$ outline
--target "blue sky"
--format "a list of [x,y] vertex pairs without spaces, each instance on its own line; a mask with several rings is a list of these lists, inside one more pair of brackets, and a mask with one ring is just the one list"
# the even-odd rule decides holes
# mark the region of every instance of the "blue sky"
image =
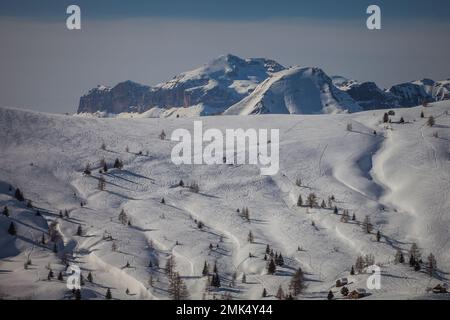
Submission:
[[[168,0],[129,1],[105,0],[0,0],[0,106],[12,106],[51,112],[76,112],[79,97],[98,84],[113,85],[125,80],[131,80],[145,84],[152,85],[168,80],[178,73],[196,68],[222,54],[230,53],[243,57],[263,57],[273,59],[284,65],[315,66],[322,68],[330,75],[340,75],[361,81],[374,81],[381,87],[428,77],[437,80],[450,78],[449,40],[450,28],[450,0],[431,0],[427,1],[409,0],[374,1],[358,0],[271,1]],[[68,31],[65,26],[66,9],[69,4],[79,4],[82,12],[82,31]],[[378,4],[382,11],[382,30],[370,31],[366,28],[366,7],[371,4]]]

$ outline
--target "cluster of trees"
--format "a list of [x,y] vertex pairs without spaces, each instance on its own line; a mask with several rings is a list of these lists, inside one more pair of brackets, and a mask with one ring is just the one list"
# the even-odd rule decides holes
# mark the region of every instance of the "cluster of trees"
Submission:
[[[288,294],[285,294],[285,293],[281,285],[279,287],[275,296],[277,299],[281,300],[285,299],[286,300],[293,300],[295,296],[297,296],[301,293],[303,292],[306,287],[305,283],[304,274],[301,268],[299,268],[294,274],[291,279],[289,285],[289,290],[290,290]],[[262,295],[263,297],[267,297],[267,291],[264,287]]]
[[[421,271],[423,263],[421,251],[416,243],[413,243],[410,248],[408,253],[409,255],[409,259],[408,264],[416,271]],[[432,276],[436,273],[437,269],[437,263],[435,255],[431,253],[427,256],[427,260],[425,265],[425,269],[430,276]],[[395,254],[394,262],[397,264],[401,264],[405,263],[405,258],[402,250],[398,249]]]
[[241,215],[240,216],[248,222],[250,222],[250,213],[248,207],[243,207],[241,211],[238,209],[237,208],[237,213]]
[[364,272],[364,269],[370,266],[375,264],[375,258],[372,254],[368,254],[364,256],[358,256],[357,258],[354,266],[352,266],[350,274],[351,273],[353,276],[355,273],[355,271],[360,274]]
[[173,256],[171,256],[166,260],[165,271],[169,281],[168,292],[170,297],[174,300],[184,300],[188,299],[189,295],[187,288],[184,282],[181,278],[178,272],[176,272],[176,263]]

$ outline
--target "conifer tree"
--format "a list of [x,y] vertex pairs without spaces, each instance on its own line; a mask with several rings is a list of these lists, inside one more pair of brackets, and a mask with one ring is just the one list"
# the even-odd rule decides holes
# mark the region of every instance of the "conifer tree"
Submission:
[[93,281],[93,277],[91,272],[89,272],[87,278],[87,279],[91,284]]
[[268,270],[268,274],[274,274],[276,271],[276,265],[273,259],[271,259],[269,263],[267,268]]
[[295,273],[291,279],[290,283],[289,288],[295,296],[296,296],[302,292],[305,287],[304,282],[304,276],[303,272],[301,268],[299,268]]
[[430,116],[428,119],[427,124],[429,127],[433,127],[435,124],[435,120],[433,116]]
[[434,256],[431,252],[427,258],[428,262],[427,263],[427,270],[430,276],[433,276],[437,268],[437,264],[435,256]]
[[280,300],[284,299],[285,295],[284,296],[284,292],[281,285],[280,285],[278,289],[276,294],[276,298]]
[[209,270],[207,262],[205,260],[203,270],[202,269],[202,274],[203,276],[207,276],[209,274]]
[[334,297],[334,295],[332,291],[330,290],[327,296],[328,301],[329,300],[332,300]]
[[251,231],[249,231],[247,239],[248,242],[253,243],[254,239],[254,237]]
[[80,289],[76,289],[74,294],[75,300],[81,300],[82,296],[81,295],[81,291]]
[[315,194],[314,193],[310,193],[308,196],[307,203],[307,205],[311,208],[317,207],[317,198]]
[[8,229],[8,233],[13,236],[15,236],[17,233],[16,228],[13,222],[11,222],[9,227]]
[[110,300],[112,299],[112,296],[110,288],[108,288],[105,296],[105,299]]
[[265,254],[266,252],[266,254],[270,254],[270,247],[267,243],[266,248]]
[[23,195],[23,194],[19,188],[17,188],[15,192],[15,198],[19,201],[23,202],[25,199]]
[[189,294],[186,285],[177,272],[175,272],[172,277],[169,278],[169,285],[168,292],[170,296],[173,300],[185,300],[189,298]]
[[350,275],[355,275],[354,266],[352,265],[350,273]]
[[89,163],[87,164],[86,165],[86,166],[83,172],[84,175],[89,175],[87,176],[91,175],[91,168]]
[[363,226],[363,230],[367,233],[369,234],[371,233],[373,229],[373,225],[372,224],[369,216],[366,216],[364,221],[362,225]]
[[404,257],[402,251],[399,249],[398,249],[395,256],[395,263],[404,263]]
[[82,232],[83,233],[81,225],[79,225],[77,229],[77,231],[76,235],[78,236],[82,236]]
[[9,217],[9,210],[7,206],[5,206],[2,212],[2,213],[4,216]]
[[266,288],[263,288],[262,297],[267,297],[267,292]]
[[379,230],[377,232],[376,239],[377,237],[377,242],[380,242],[381,238],[381,234]]
[[300,194],[298,198],[297,205],[299,207],[303,206],[303,202],[301,194]]
[[59,272],[58,275],[57,279],[60,281],[61,281],[65,280],[63,279],[63,275],[62,272]]

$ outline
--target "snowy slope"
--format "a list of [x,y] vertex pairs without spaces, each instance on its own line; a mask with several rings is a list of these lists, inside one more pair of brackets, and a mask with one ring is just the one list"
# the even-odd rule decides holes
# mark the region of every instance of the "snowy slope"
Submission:
[[229,115],[272,114],[308,114],[331,113],[346,111],[360,111],[361,109],[345,92],[340,90],[334,86],[331,79],[319,68],[305,68],[296,67],[281,71],[273,75],[257,87],[250,95],[228,109],[224,114]]
[[[225,293],[231,293],[233,299],[260,299],[264,287],[269,293],[268,299],[273,299],[280,284],[287,293],[291,274],[300,266],[304,272],[307,287],[298,299],[324,299],[330,289],[342,300],[340,292],[334,285],[337,277],[349,277],[351,290],[365,286],[368,273],[348,275],[358,255],[373,254],[382,271],[381,290],[368,290],[370,299],[450,298],[427,292],[427,288],[447,281],[450,270],[450,206],[449,197],[450,103],[441,101],[428,108],[399,109],[388,126],[380,124],[384,111],[371,111],[352,114],[320,115],[271,115],[248,117],[229,116],[186,119],[169,118],[101,119],[46,114],[0,107],[0,209],[8,205],[10,217],[0,216],[0,296],[6,298],[71,299],[72,295],[63,281],[47,280],[49,267],[57,274],[65,269],[62,258],[65,254],[69,261],[80,266],[85,279],[92,271],[93,283],[87,281],[81,292],[83,299],[104,299],[106,288],[111,288],[113,299],[167,299],[168,281],[163,269],[169,256],[173,256],[192,299],[220,297]],[[251,165],[174,165],[169,158],[174,142],[157,137],[163,129],[169,135],[176,128],[192,129],[192,119],[204,121],[204,128],[280,128],[280,172],[274,176],[260,176],[258,167]],[[425,262],[429,253],[435,253],[439,271],[431,278],[425,271],[415,272],[406,264],[394,264],[394,254],[400,248],[406,257],[412,242],[417,242]],[[296,207],[299,193],[305,201],[310,192],[314,192],[320,201],[334,194],[338,215],[330,209]],[[266,244],[283,255],[286,264],[273,275],[267,274],[264,256]],[[201,276],[205,260],[212,267],[216,262],[222,286],[205,292],[207,278]],[[360,224],[367,214],[383,236],[379,243],[374,234],[365,234]],[[18,186],[32,203],[33,209],[14,199],[13,192]],[[187,184],[196,180],[201,187],[198,194],[177,185],[181,178]],[[340,222],[344,208],[356,214],[356,221]],[[250,209],[250,222],[246,222],[235,210],[246,206]],[[118,216],[123,208],[132,222],[129,226],[119,223]],[[433,115],[437,122],[433,128],[426,126],[427,118],[419,118],[422,109],[426,117]],[[6,232],[11,221],[15,223],[18,233],[15,238]],[[53,222],[60,236],[51,241],[48,233]],[[117,157],[125,163],[122,171],[110,167]],[[102,157],[110,168],[105,175],[99,172]],[[98,191],[98,180],[102,175],[106,181],[105,191]],[[83,176],[82,172],[88,162],[92,167],[92,176]],[[246,241],[249,230],[255,235],[253,244]],[[69,217],[59,217],[59,210],[69,210]],[[33,261],[30,267],[23,269],[27,256]],[[237,277],[235,287],[229,287],[234,272]],[[83,230],[82,236],[75,235],[79,224]],[[401,116],[406,124],[395,123]],[[301,186],[295,185],[296,178],[301,178]],[[43,233],[46,244],[39,243]],[[300,95],[295,102],[307,99]],[[351,122],[352,132],[345,130]],[[240,281],[244,273],[247,283]],[[198,221],[205,223],[199,230]],[[58,252],[52,251],[55,242]]]

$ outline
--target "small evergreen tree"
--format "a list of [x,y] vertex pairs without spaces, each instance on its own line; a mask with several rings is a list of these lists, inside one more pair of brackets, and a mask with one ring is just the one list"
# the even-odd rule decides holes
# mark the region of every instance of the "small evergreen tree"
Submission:
[[435,124],[435,120],[433,116],[430,116],[428,119],[427,124],[429,127],[433,127]]
[[322,199],[321,208],[325,209],[326,208],[326,204],[324,199],[323,201]]
[[101,176],[98,181],[98,188],[100,191],[104,191],[105,189],[106,182],[103,176]]
[[82,236],[83,230],[82,232],[82,227],[80,224],[77,229],[77,231],[76,235],[78,236]]
[[267,297],[267,292],[266,288],[263,288],[262,297],[264,297],[262,298]]
[[23,194],[19,188],[17,188],[15,192],[15,195],[14,195],[17,200],[23,202],[25,200]]
[[87,279],[91,284],[93,281],[93,277],[91,272],[89,272],[87,278]]
[[161,200],[161,204],[165,204],[165,199],[163,197]]
[[422,118],[426,117],[424,116],[424,112],[422,111],[420,115],[421,119]]
[[311,208],[317,207],[317,198],[315,194],[314,193],[310,193],[308,196],[307,203],[307,205]]
[[350,275],[355,275],[354,266],[352,265],[350,273]]
[[246,274],[244,273],[241,280],[244,285],[246,282]]
[[112,299],[112,296],[110,288],[108,288],[105,296],[105,299],[110,300]]
[[86,165],[86,166],[83,172],[84,175],[86,175],[90,176],[91,174],[91,168],[89,163],[87,164]]
[[381,238],[381,234],[379,230],[378,230],[376,235],[377,241],[378,242],[380,242]]
[[7,206],[5,206],[2,212],[2,213],[4,216],[9,217],[9,210]]
[[340,291],[343,296],[347,296],[349,294],[349,290],[348,288],[344,286],[345,287],[342,287],[341,291]]
[[254,241],[254,237],[252,232],[250,231],[249,231],[247,239],[248,242],[253,243]]
[[298,198],[297,205],[299,207],[301,207],[303,204],[303,202],[301,194],[300,194]]
[[270,254],[270,247],[268,243],[266,246],[266,251],[265,252],[266,254]]
[[82,298],[81,294],[81,290],[80,289],[76,289],[74,294],[75,300],[81,300]]
[[335,213],[333,214],[338,214],[339,211],[338,210],[337,206],[335,206],[333,212]]
[[276,265],[274,260],[272,258],[269,263],[267,268],[268,272],[268,274],[272,274],[271,275],[275,273],[276,271]]
[[362,225],[363,227],[363,229],[366,233],[370,234],[371,233],[373,229],[373,224],[372,226],[371,220],[369,216],[366,216],[364,221]]
[[281,285],[280,285],[276,294],[276,298],[280,300],[284,299],[285,295]]
[[330,290],[327,296],[328,301],[329,300],[332,300],[334,297],[334,295],[332,291]]
[[118,217],[119,221],[120,222],[124,225],[127,225],[128,223],[128,217],[125,211],[123,210],[125,209],[122,209]]
[[399,249],[398,249],[395,256],[395,263],[404,263],[404,257],[402,251]]
[[388,123],[389,121],[389,117],[388,113],[384,113],[383,118],[383,123]]
[[13,236],[15,236],[17,233],[16,228],[13,222],[11,222],[9,227],[8,229],[8,233]]
[[123,168],[123,164],[122,161],[117,158],[116,159],[114,163],[114,168],[121,170]]
[[427,270],[430,276],[433,276],[437,268],[437,264],[435,256],[434,256],[431,252],[427,258],[428,261],[427,266]]
[[62,272],[59,272],[58,275],[57,279],[60,281],[61,281],[65,280],[63,279],[63,275]]
[[203,276],[207,276],[209,273],[209,268],[207,263],[205,260],[203,270],[202,269],[202,274]]

